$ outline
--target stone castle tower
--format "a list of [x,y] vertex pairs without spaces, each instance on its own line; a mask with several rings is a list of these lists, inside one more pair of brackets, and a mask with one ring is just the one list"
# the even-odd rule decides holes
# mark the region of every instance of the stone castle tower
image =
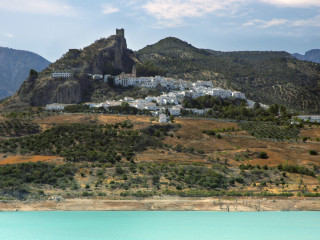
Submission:
[[124,33],[124,29],[122,28],[120,29],[116,29],[116,35],[118,36],[122,36],[123,38],[125,34]]

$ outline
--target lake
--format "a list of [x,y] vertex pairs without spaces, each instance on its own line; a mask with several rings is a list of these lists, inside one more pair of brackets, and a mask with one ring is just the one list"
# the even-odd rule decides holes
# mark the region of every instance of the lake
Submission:
[[122,240],[189,240],[193,239],[206,240],[297,240],[305,239],[306,240],[320,240],[320,212],[124,212],[120,211],[118,212],[0,212],[0,240],[7,240],[91,240],[95,239]]

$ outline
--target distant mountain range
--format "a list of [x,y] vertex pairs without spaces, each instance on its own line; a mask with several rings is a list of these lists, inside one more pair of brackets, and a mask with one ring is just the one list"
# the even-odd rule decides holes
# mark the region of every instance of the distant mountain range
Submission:
[[[86,73],[110,74],[114,75],[123,72],[130,73],[133,65],[137,65],[137,72],[140,65],[154,66],[157,71],[163,73],[168,77],[178,78],[192,81],[201,80],[212,80],[215,86],[240,91],[246,94],[247,98],[266,104],[278,103],[289,108],[310,113],[320,113],[320,64],[306,61],[300,61],[287,52],[259,51],[223,52],[197,48],[186,42],[172,37],[166,38],[135,52],[128,49],[124,35],[114,35],[107,38],[103,38],[90,45],[82,50],[71,49],[60,59],[53,63],[37,76],[29,76],[17,93],[10,99],[10,103],[25,103],[36,106],[57,102],[62,103],[77,103],[95,100],[94,96],[116,96],[127,93],[125,88],[115,88],[109,85],[92,80]],[[74,77],[65,80],[51,78],[51,73],[53,69],[73,71]],[[132,89],[132,91],[142,92],[140,90]]]
[[302,55],[298,53],[291,54],[294,56],[294,57],[300,60],[311,61],[311,62],[320,63],[320,49],[314,49],[309,51],[308,51],[303,55]]
[[38,71],[41,71],[47,67],[50,63],[49,61],[42,57],[34,53],[26,51],[12,49],[8,48],[0,47],[0,99],[11,95],[15,93],[19,88],[25,79],[28,77],[30,69],[34,69]]

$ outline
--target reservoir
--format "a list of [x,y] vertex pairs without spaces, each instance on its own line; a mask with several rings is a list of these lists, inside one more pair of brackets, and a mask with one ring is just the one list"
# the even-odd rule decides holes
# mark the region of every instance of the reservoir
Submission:
[[101,240],[188,240],[299,240],[303,239],[310,240],[320,240],[320,212],[145,212],[131,212],[120,211],[116,212],[0,212],[0,240]]

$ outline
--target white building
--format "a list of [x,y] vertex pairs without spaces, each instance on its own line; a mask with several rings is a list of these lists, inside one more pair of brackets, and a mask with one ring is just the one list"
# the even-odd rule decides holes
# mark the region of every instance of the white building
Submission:
[[71,73],[67,71],[63,71],[65,72],[52,72],[52,78],[69,78],[71,77]]
[[215,88],[211,89],[208,93],[209,93],[209,95],[213,96],[217,96],[223,98],[233,97],[232,96],[232,92],[228,90],[225,90],[221,88]]
[[247,99],[248,108],[253,108],[255,103],[254,101]]
[[160,114],[159,117],[159,122],[162,123],[167,123],[167,118],[166,114]]
[[54,104],[47,104],[45,108],[45,110],[50,111],[60,111],[64,110],[64,109],[66,105],[67,104],[52,103]]
[[156,111],[157,109],[157,105],[154,103],[148,103],[144,104],[144,109],[151,111]]
[[152,96],[148,96],[144,99],[148,102],[146,103],[150,103],[154,101],[157,102],[157,97]]
[[240,99],[246,99],[245,94],[237,91],[233,91],[232,93],[232,97]]
[[103,79],[103,75],[99,74],[93,74],[92,77],[93,80],[96,80]]
[[204,87],[208,87],[212,88],[213,86],[212,82],[210,81],[198,81],[194,83],[192,83],[192,86],[196,87],[200,87],[200,86]]
[[304,121],[307,121],[315,123],[318,122],[316,123],[320,123],[320,115],[301,115],[296,117]]
[[130,97],[125,97],[124,100],[124,102],[130,102],[134,101],[134,98]]
[[168,109],[171,115],[175,116],[179,116],[181,113],[181,109],[178,107],[173,107]]
[[103,106],[103,103],[95,103],[89,102],[84,104],[89,106],[89,108],[98,108]]
[[186,108],[183,110],[187,110],[186,111],[194,113],[194,114],[203,115],[209,111],[211,109],[202,109],[190,108]]

